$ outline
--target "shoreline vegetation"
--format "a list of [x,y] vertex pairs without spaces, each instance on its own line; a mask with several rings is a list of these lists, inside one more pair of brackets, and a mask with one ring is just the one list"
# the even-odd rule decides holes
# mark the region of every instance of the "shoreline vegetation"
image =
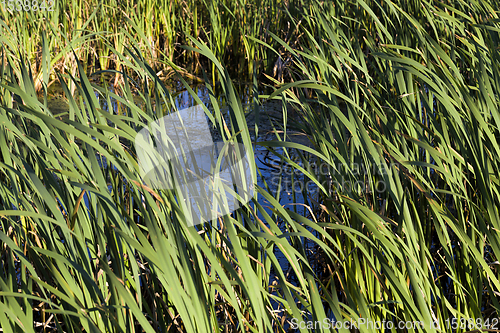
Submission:
[[[206,66],[213,83],[218,80],[216,68],[206,59],[200,59],[199,53],[188,51],[195,45],[191,39],[200,40],[211,46],[214,56],[220,61],[228,64],[233,78],[240,74],[249,79],[254,70],[269,72],[272,65],[279,71],[279,64],[272,63],[274,54],[259,42],[272,44],[273,38],[267,31],[281,32],[277,34],[286,41],[294,34],[290,25],[289,14],[298,17],[299,12],[304,9],[305,4],[296,0],[231,1],[225,0],[218,1],[194,0],[152,1],[148,0],[132,1],[63,1],[53,1],[53,11],[9,11],[6,5],[0,6],[2,21],[1,34],[11,41],[16,41],[36,80],[35,86],[39,91],[43,64],[42,54],[44,49],[52,55],[49,65],[58,71],[76,74],[76,61],[80,60],[86,72],[88,68],[95,72],[101,70],[118,70],[128,62],[119,55],[125,55],[125,47],[134,48],[156,72],[157,76],[165,80],[172,77],[175,71],[181,72],[185,77],[194,81],[205,82],[200,75],[202,65]],[[120,78],[117,73],[114,84]]]
[[[7,11],[8,0],[0,6],[0,329],[7,332],[329,332],[340,322],[337,332],[463,332],[500,330],[500,211],[500,14],[496,0],[481,1],[269,0],[76,1],[54,0],[53,11]],[[134,140],[140,130],[176,109],[173,94],[178,84],[201,106],[223,142],[240,142],[255,159],[250,166],[257,180],[254,198],[235,212],[212,221],[189,228],[181,191],[152,189],[142,180]],[[52,83],[59,87],[68,110],[54,114],[48,103]],[[242,104],[235,82],[250,82],[248,93],[251,113]],[[204,85],[209,97],[204,102],[192,87],[194,83]],[[264,126],[266,103],[273,101],[273,116]],[[272,185],[264,176],[272,170]]]

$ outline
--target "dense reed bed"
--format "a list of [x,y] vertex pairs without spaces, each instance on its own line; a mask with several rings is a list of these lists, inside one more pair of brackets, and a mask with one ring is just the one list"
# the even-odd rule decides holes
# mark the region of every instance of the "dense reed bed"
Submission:
[[[286,332],[295,330],[302,332],[467,332],[498,331],[500,233],[499,199],[500,135],[499,91],[500,83],[500,22],[497,3],[450,1],[359,1],[349,2],[334,1],[244,2],[126,2],[102,4],[98,11],[86,2],[57,2],[55,11],[44,18],[32,13],[4,18],[0,69],[0,326],[4,332]],[[171,92],[159,77],[157,63],[175,69],[195,100],[201,102],[184,78],[186,73],[200,77],[210,92],[218,86],[228,104],[230,116],[227,127],[215,93],[205,111],[226,142],[238,141],[251,153],[259,147],[267,147],[280,163],[279,170],[302,175],[292,180],[306,200],[281,206],[282,193],[267,186],[256,186],[256,198],[233,213],[210,223],[189,227],[175,190],[151,190],[140,177],[134,138],[140,129],[174,110]],[[266,117],[265,100],[273,99],[283,102],[282,123],[274,123],[274,140],[253,142],[227,64],[236,60],[251,74],[255,117]],[[61,84],[70,109],[66,113],[55,116],[47,106],[47,87],[53,79]],[[117,77],[113,91],[92,78],[89,56]],[[292,130],[307,134],[310,146],[293,142],[287,134]],[[100,100],[118,103],[120,112],[103,109]],[[272,85],[273,94],[259,95],[264,81]],[[187,67],[188,59],[200,59],[198,72]],[[313,192],[298,184],[300,178],[315,185]],[[262,173],[255,163],[251,166],[258,178]],[[143,17],[150,15],[155,23],[149,26]],[[296,206],[306,207],[304,215]],[[189,45],[182,50],[176,43]]]
[[[302,5],[300,1],[264,0],[255,1],[241,0],[236,1],[218,0],[129,1],[47,1],[44,10],[17,11],[15,2],[11,5],[14,10],[9,12],[8,3],[4,2],[0,8],[0,16],[2,20],[1,34],[17,41],[34,73],[41,72],[41,51],[44,46],[53,54],[52,65],[61,70],[75,68],[75,62],[78,58],[85,67],[101,69],[119,69],[122,63],[116,53],[123,54],[125,44],[133,44],[162,78],[169,78],[174,73],[170,61],[175,61],[177,70],[185,66],[185,74],[200,74],[199,69],[203,65],[197,55],[181,49],[180,45],[193,46],[190,37],[199,38],[210,45],[217,59],[229,64],[233,75],[237,73],[242,75],[242,79],[248,80],[253,71],[254,63],[261,68],[272,65],[267,51],[249,36],[265,42],[271,42],[271,37],[267,35],[267,30],[277,32],[283,38],[287,38],[286,33],[291,33],[285,10],[290,7],[291,12],[301,11]],[[69,41],[74,49],[74,54],[68,51]],[[213,80],[217,72],[215,68],[211,68]]]

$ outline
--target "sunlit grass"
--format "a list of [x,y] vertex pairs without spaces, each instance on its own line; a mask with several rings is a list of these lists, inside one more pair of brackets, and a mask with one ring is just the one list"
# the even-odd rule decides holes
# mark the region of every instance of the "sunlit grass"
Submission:
[[[262,0],[257,1],[195,0],[152,1],[148,0],[132,1],[63,1],[49,1],[54,11],[42,10],[17,11],[23,7],[14,5],[11,12],[8,1],[0,6],[1,34],[20,46],[23,54],[35,75],[41,71],[41,48],[46,47],[53,56],[54,65],[61,70],[75,67],[75,55],[85,67],[101,69],[119,69],[123,62],[117,57],[116,53],[124,54],[124,45],[134,45],[156,71],[167,77],[172,74],[172,68],[167,64],[173,60],[178,66],[183,65],[188,73],[199,75],[201,65],[208,65],[196,54],[185,52],[179,45],[193,45],[189,37],[200,38],[210,45],[217,58],[232,64],[231,69],[233,73],[239,73],[248,78],[252,74],[255,61],[261,68],[272,61],[266,50],[249,37],[270,42],[267,30],[287,32],[287,21],[283,11],[287,7],[294,12],[302,10],[300,1]],[[76,53],[67,52],[66,48],[70,41]],[[214,80],[217,73],[214,67],[212,74]],[[42,37],[46,31],[46,42]]]
[[[199,14],[200,2],[172,2],[170,11],[183,10],[191,18],[166,31],[167,22],[153,27],[131,15],[128,27],[118,30],[119,21],[106,21],[102,15],[107,10],[123,16],[134,7],[128,2],[94,11],[88,3],[57,3],[75,14],[74,21],[56,15],[48,18],[59,29],[40,29],[39,40],[21,34],[22,16],[3,24],[3,28],[18,31],[0,36],[3,44],[0,78],[0,264],[0,326],[4,331],[181,332],[287,332],[292,320],[324,322],[325,318],[348,321],[424,322],[423,332],[453,332],[450,318],[492,320],[498,316],[500,238],[498,92],[500,82],[499,25],[497,9],[491,3],[436,2],[359,2],[299,2],[302,11],[275,11],[277,3],[227,3],[228,9]],[[172,70],[185,68],[186,59],[205,59],[197,74],[212,92],[219,83],[230,114],[228,127],[214,93],[208,113],[225,141],[236,140],[252,152],[260,146],[268,147],[281,162],[299,171],[318,188],[319,196],[304,192],[307,214],[299,214],[294,205],[280,205],[280,193],[257,185],[254,201],[229,216],[190,228],[174,191],[152,190],[140,179],[134,142],[138,130],[174,110],[170,91],[158,77],[154,63],[160,51],[167,55],[161,61]],[[256,106],[271,97],[293,108],[275,128],[276,141],[252,142],[242,106],[224,61],[240,55],[230,47],[243,44],[247,60],[264,63],[251,69]],[[112,91],[90,80],[84,59],[94,51],[103,68],[116,61],[116,88]],[[55,117],[38,96],[47,96],[47,85],[54,79],[61,83],[70,109],[64,117]],[[174,46],[150,48],[151,38],[162,34],[171,39],[184,28],[186,49],[183,60],[172,57]],[[262,24],[252,13],[269,10],[277,18],[261,37]],[[137,3],[160,22],[169,20],[157,3]],[[291,130],[307,134],[311,147],[296,143],[284,134]],[[99,99],[118,101],[122,111],[118,115],[102,108]],[[85,26],[96,35],[72,29],[73,39],[65,39],[70,24]],[[271,95],[258,96],[265,81],[275,90]],[[37,45],[41,45],[38,66],[29,65]],[[374,332],[368,325],[358,325],[361,332]],[[459,327],[457,332],[473,331],[476,327]],[[199,104],[201,99],[182,81]],[[316,244],[312,256],[306,242]],[[264,106],[256,109],[265,117]]]

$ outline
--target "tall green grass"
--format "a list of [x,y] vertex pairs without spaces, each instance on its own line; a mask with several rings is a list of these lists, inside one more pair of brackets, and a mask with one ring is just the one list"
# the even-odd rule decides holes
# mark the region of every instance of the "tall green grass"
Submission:
[[[272,95],[297,106],[303,118],[295,126],[307,133],[314,146],[314,151],[289,143],[267,142],[262,145],[298,148],[317,157],[329,170],[313,168],[310,157],[304,157],[299,167],[312,179],[320,183],[328,182],[340,186],[324,190],[317,208],[322,211],[320,224],[332,239],[320,236],[342,260],[329,259],[329,275],[322,282],[322,295],[336,318],[371,318],[375,321],[390,318],[407,321],[438,322],[447,332],[453,317],[463,320],[491,320],[498,316],[499,274],[496,266],[499,255],[499,129],[499,85],[498,12],[493,3],[428,2],[406,6],[396,2],[376,3],[359,1],[355,4],[315,3],[308,14],[294,24],[305,38],[299,40],[300,46],[294,49],[283,41],[281,46],[289,51],[294,62],[289,69],[292,82],[277,89]],[[362,184],[351,191],[341,185],[346,182]],[[474,327],[459,326],[458,332],[473,331]],[[342,230],[341,226],[348,226],[357,232]],[[367,171],[358,172],[362,164]]]
[[[294,264],[304,257],[304,251],[284,238],[279,239],[280,230],[275,219],[271,218],[257,201],[233,215],[196,228],[186,227],[184,214],[171,191],[152,191],[140,180],[133,140],[138,130],[170,111],[165,105],[171,105],[169,92],[139,54],[125,50],[133,62],[128,62],[125,56],[117,54],[128,66],[123,73],[122,96],[90,82],[79,61],[76,76],[62,73],[58,76],[69,105],[67,114],[53,115],[44,102],[39,101],[35,92],[34,79],[28,68],[17,58],[16,49],[3,48],[6,61],[2,64],[2,136],[0,145],[2,153],[1,226],[2,264],[0,325],[4,331],[76,331],[181,331],[185,332],[214,331],[271,331],[283,325],[280,313],[274,314],[273,308],[286,306],[297,315],[301,313],[294,297],[298,289],[287,281],[274,251],[277,246]],[[205,45],[195,41],[200,53],[216,62],[234,121],[224,140],[235,136],[251,150],[251,144],[241,105],[228,74]],[[106,100],[116,99],[127,113],[117,115],[102,109],[95,94]],[[136,106],[127,71],[133,72],[139,80],[143,109]],[[293,267],[307,293],[318,292],[310,276],[306,279],[299,265]],[[215,117],[221,129],[221,114],[214,98]],[[270,280],[271,269],[279,278],[279,284]],[[280,206],[277,201],[264,192],[273,205]],[[71,81],[76,88],[76,94],[72,94],[69,87]],[[286,290],[286,299],[280,294],[275,289]],[[264,221],[257,218],[264,213]],[[155,91],[152,100],[149,91]]]
[[[206,65],[197,55],[183,51],[179,45],[192,45],[189,36],[200,38],[210,45],[216,56],[223,61],[232,65],[233,74],[239,73],[248,79],[253,71],[252,67],[256,59],[261,67],[273,60],[261,46],[247,37],[256,38],[265,42],[270,42],[267,31],[286,31],[287,23],[283,10],[290,6],[294,12],[301,9],[299,1],[264,0],[255,1],[197,0],[152,1],[148,0],[130,1],[64,1],[53,1],[53,11],[9,11],[7,5],[0,6],[0,16],[3,26],[0,33],[18,43],[34,73],[40,72],[40,51],[43,46],[42,31],[48,31],[48,47],[50,52],[56,53],[65,48],[66,43],[83,37],[87,39],[85,46],[75,50],[76,57],[87,67],[103,69],[120,69],[121,63],[114,53],[124,54],[124,45],[134,45],[141,52],[156,71],[168,77],[172,72],[172,68],[167,64],[173,61],[191,73],[195,70],[199,74],[200,67]],[[53,58],[58,68],[75,67],[75,60],[72,53],[66,53],[58,59]],[[212,78],[215,82],[216,69],[212,68]],[[106,34],[107,39],[99,38]]]
[[[49,19],[59,29],[41,26],[39,35],[21,35],[23,15],[3,24],[2,49],[0,72],[0,265],[0,326],[3,331],[178,332],[287,332],[292,319],[323,322],[324,318],[357,322],[360,332],[376,331],[360,321],[424,322],[425,328],[391,330],[395,332],[468,332],[475,328],[450,328],[451,318],[482,320],[499,318],[499,139],[498,87],[500,80],[498,13],[494,3],[357,1],[348,3],[309,1],[287,6],[228,2],[224,10],[200,13],[198,3],[172,2],[170,7],[157,7],[156,3],[108,4],[96,11],[87,3],[57,3],[60,8]],[[171,93],[157,76],[155,36],[166,32],[128,13],[128,26],[109,35],[117,22],[102,20],[105,11],[126,17],[124,9],[150,13],[158,20],[167,20],[164,8],[181,9],[199,31],[186,22],[185,57],[209,63],[200,74],[210,92],[216,89],[207,77],[220,81],[231,117],[227,128],[214,93],[207,114],[226,141],[238,140],[251,152],[257,147],[250,136],[243,109],[224,61],[239,55],[228,46],[243,43],[247,59],[257,63],[272,53],[280,59],[252,67],[255,104],[274,98],[283,102],[285,117],[275,127],[276,140],[257,142],[318,186],[318,195],[304,191],[305,201],[281,206],[281,192],[274,193],[269,186],[258,187],[255,200],[230,216],[195,227],[188,227],[175,192],[152,190],[140,178],[133,138],[141,128],[175,109]],[[82,60],[95,51],[103,69],[115,62],[118,89],[112,91],[94,82]],[[61,83],[69,106],[67,114],[53,115],[44,100],[40,102],[36,90],[47,96],[47,85],[55,78]],[[276,90],[270,95],[260,96],[259,73],[265,74]],[[295,143],[286,134],[293,129],[307,134],[312,147]],[[109,102],[115,98],[122,110],[119,114],[103,109],[96,96]],[[25,44],[42,45],[36,71],[28,59],[36,52]],[[163,49],[165,65],[178,70],[181,63]],[[272,20],[261,37],[263,24],[252,12],[265,12]],[[73,10],[75,21],[64,18],[63,10]],[[299,214],[296,205],[305,205],[310,214]],[[316,259],[312,257],[308,243],[313,241]],[[334,331],[317,326],[306,331]],[[184,80],[195,101],[202,102]],[[72,24],[93,32],[69,29]],[[360,185],[349,190],[345,182]],[[440,329],[431,328],[430,322],[439,323]],[[265,116],[265,105],[256,109]]]

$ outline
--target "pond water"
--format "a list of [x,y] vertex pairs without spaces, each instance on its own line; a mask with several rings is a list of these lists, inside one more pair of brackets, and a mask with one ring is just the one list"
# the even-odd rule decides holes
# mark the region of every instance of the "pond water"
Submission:
[[[310,212],[305,206],[310,200],[304,197],[303,186],[307,189],[305,193],[314,197],[317,202],[318,190],[317,186],[308,181],[301,173],[291,171],[290,167],[280,164],[280,158],[270,152],[267,148],[257,144],[259,142],[277,140],[271,123],[282,124],[283,107],[281,101],[266,101],[260,107],[260,120],[258,125],[259,131],[256,139],[255,134],[255,118],[251,101],[251,88],[247,86],[241,86],[239,91],[248,126],[252,139],[256,165],[259,170],[257,177],[257,185],[265,189],[267,184],[271,194],[275,197],[279,194],[279,204],[301,215],[310,217]],[[181,85],[176,85],[178,90],[171,93],[177,109],[181,110],[196,105],[196,99]],[[54,115],[68,111],[68,106],[64,99],[60,97],[62,92],[57,86],[52,88],[48,103],[48,107]],[[210,91],[203,85],[191,87],[202,102],[211,110]],[[288,127],[287,132],[290,140],[310,147],[310,143],[306,136]],[[116,100],[111,99],[111,109],[106,100],[96,92],[96,96],[100,102],[103,109],[118,113]],[[290,265],[284,255],[276,248],[275,253],[284,272],[290,272]],[[273,207],[263,196],[255,192],[258,203],[264,207],[267,213],[271,216]],[[229,110],[223,98],[218,98],[219,107],[225,116],[226,121],[229,125]],[[308,253],[315,254],[315,247],[313,242],[302,238]],[[212,131],[212,135],[215,142],[222,141],[221,137],[216,131]],[[287,232],[283,221],[277,221],[282,231]],[[85,194],[84,201],[88,208],[89,202],[89,197]],[[298,157],[293,151],[287,150],[292,158]],[[283,149],[275,148],[276,153],[284,154]],[[291,282],[294,282],[293,274],[291,274]],[[271,280],[275,277],[271,271]],[[98,156],[100,162],[103,156]],[[264,221],[262,214],[258,215]],[[278,185],[281,179],[281,186]],[[102,164],[106,164],[104,159]]]

